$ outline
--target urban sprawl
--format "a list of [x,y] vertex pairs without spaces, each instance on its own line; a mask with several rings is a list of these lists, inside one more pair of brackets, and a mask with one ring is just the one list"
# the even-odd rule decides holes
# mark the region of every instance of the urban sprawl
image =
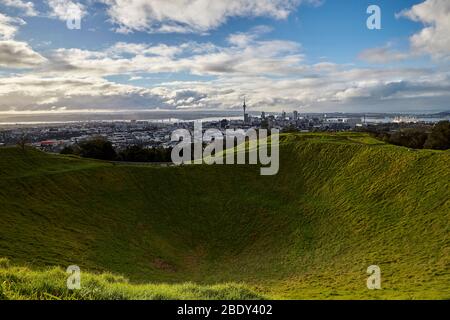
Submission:
[[[144,148],[171,148],[178,142],[171,140],[171,133],[177,129],[187,129],[192,131],[194,127],[194,121],[179,121],[175,122],[167,121],[139,120],[119,121],[87,121],[46,124],[24,125],[8,125],[0,128],[0,146],[16,144],[22,142],[42,150],[50,152],[59,152],[65,147],[75,145],[92,138],[100,136],[110,141],[117,150],[125,149],[130,146],[138,145]],[[248,114],[244,103],[244,115],[239,119],[224,119],[216,121],[207,121],[202,123],[204,130],[215,128],[221,130],[224,134],[226,129],[247,129],[252,128],[277,129],[281,131],[317,132],[330,131],[342,131],[355,130],[380,123],[361,114],[343,115],[338,116],[334,114],[301,114],[296,111],[289,113],[283,112],[279,114],[267,114],[263,112],[257,116]],[[416,118],[409,116],[391,118],[391,123],[407,123],[412,124],[420,122]]]

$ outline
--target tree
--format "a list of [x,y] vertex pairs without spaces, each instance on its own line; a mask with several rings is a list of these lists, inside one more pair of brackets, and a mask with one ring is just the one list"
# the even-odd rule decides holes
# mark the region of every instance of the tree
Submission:
[[442,121],[434,126],[425,143],[424,148],[428,149],[432,149],[445,150],[450,149],[450,121]]
[[89,140],[83,142],[79,144],[80,151],[79,155],[83,157],[104,160],[115,160],[117,156],[114,148],[113,147],[111,142],[102,137],[96,137]]
[[79,155],[80,153],[80,148],[76,145],[72,145],[70,146],[66,146],[61,150],[60,154],[70,154]]
[[149,156],[148,152],[141,147],[136,145],[132,146],[128,146],[125,150],[121,151],[119,155],[119,159],[123,161],[134,162],[145,162],[149,160]]
[[23,132],[19,138],[17,143],[19,147],[23,150],[25,150],[26,144],[28,140],[28,138],[26,134],[24,133]]
[[125,150],[120,152],[118,158],[120,161],[135,162],[171,162],[171,148],[164,148],[160,147],[154,148],[144,148],[137,145],[127,147]]
[[407,129],[394,133],[388,138],[388,142],[396,145],[403,146],[410,148],[418,149],[422,149],[428,136],[425,130],[421,129]]

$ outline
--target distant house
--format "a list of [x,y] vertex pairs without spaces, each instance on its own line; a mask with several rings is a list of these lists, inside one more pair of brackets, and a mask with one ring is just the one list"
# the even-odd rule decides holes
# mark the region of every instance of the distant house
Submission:
[[41,147],[43,147],[54,146],[58,144],[59,143],[55,140],[47,140],[45,141],[41,141],[40,143]]

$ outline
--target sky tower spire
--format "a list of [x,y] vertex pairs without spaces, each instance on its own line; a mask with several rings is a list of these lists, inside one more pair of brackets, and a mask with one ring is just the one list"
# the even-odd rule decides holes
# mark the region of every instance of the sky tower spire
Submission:
[[246,102],[246,97],[244,96],[243,108],[244,114],[244,123],[247,123],[248,121],[248,116],[246,112],[246,107],[247,109]]

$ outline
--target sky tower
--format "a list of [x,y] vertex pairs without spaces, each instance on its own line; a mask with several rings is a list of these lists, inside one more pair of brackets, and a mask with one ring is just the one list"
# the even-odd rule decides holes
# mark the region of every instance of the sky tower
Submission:
[[247,108],[246,104],[246,100],[244,96],[243,110],[244,112],[244,123],[248,123],[248,114],[246,112],[246,108]]

